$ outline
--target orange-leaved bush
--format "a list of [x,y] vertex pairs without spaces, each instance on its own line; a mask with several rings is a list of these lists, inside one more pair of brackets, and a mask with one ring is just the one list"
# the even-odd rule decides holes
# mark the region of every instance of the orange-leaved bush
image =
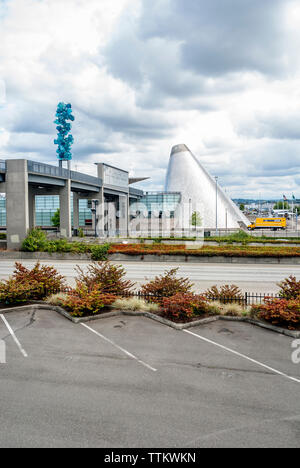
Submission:
[[200,316],[209,312],[209,306],[207,301],[205,297],[201,295],[196,295],[189,293],[181,294],[183,293],[178,293],[170,297],[166,297],[162,299],[162,307],[163,315],[167,318],[171,320],[178,321],[187,321],[191,319],[196,316]]
[[162,275],[154,277],[155,279],[141,286],[141,291],[142,293],[151,297],[152,295],[154,301],[161,302],[161,298],[167,297],[171,297],[179,293],[184,294],[191,293],[193,285],[188,278],[177,278],[176,274],[180,268],[175,268],[167,271]]
[[300,295],[300,281],[297,281],[296,277],[295,277],[291,275],[291,276],[280,283],[277,285],[280,287],[279,296],[285,299],[297,299]]
[[62,299],[62,307],[69,311],[70,315],[75,317],[79,317],[99,314],[103,308],[112,304],[116,300],[116,296],[112,294],[105,293],[95,286],[89,289],[86,285],[78,283],[76,288],[69,292],[66,298]]
[[270,322],[275,325],[279,325],[293,329],[300,327],[300,296],[296,299],[287,300],[289,299],[267,298],[265,299],[265,303],[261,305],[256,305],[252,307],[252,315],[256,316],[260,319]]
[[242,292],[238,286],[234,285],[224,285],[218,288],[215,284],[215,286],[213,286],[204,293],[205,295],[208,299],[223,300],[230,302],[230,300],[239,299],[243,299],[244,297]]
[[38,262],[31,270],[25,267],[20,263],[16,262],[13,274],[8,280],[4,280],[0,282],[0,302],[11,304],[30,301],[31,300],[41,300],[49,294],[60,290],[65,285],[64,281],[64,277],[59,274],[56,269],[50,266],[42,265]]
[[125,269],[122,266],[113,264],[108,261],[101,261],[89,265],[85,272],[81,267],[77,266],[76,269],[78,275],[75,282],[79,285],[85,285],[89,291],[95,287],[105,293],[109,293],[117,295],[121,295],[129,291],[135,284],[130,281],[125,279],[126,273]]

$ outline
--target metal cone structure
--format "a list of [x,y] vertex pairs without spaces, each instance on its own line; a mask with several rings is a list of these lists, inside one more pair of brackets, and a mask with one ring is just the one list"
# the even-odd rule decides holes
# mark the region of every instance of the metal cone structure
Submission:
[[215,179],[208,173],[197,159],[191,152],[185,144],[173,146],[171,154],[166,178],[165,189],[168,192],[181,192],[182,198],[181,202],[184,213],[182,220],[183,227],[189,227],[191,222],[191,213],[197,211],[200,215],[202,219],[202,228],[213,229],[217,226],[220,229],[234,229],[247,226],[251,223],[246,217],[232,201],[217,183]]

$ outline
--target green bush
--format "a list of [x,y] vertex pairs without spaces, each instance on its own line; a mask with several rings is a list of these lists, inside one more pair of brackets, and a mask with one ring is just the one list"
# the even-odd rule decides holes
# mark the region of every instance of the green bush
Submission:
[[32,229],[24,240],[21,249],[24,251],[34,252],[39,251],[43,251],[46,249],[48,241],[46,235],[42,230],[38,229]]
[[110,246],[109,244],[105,244],[103,245],[92,245],[90,248],[91,256],[92,260],[97,261],[102,261],[107,260],[107,257]]
[[57,211],[56,211],[51,219],[52,225],[55,227],[59,228],[60,226],[60,210],[58,207]]

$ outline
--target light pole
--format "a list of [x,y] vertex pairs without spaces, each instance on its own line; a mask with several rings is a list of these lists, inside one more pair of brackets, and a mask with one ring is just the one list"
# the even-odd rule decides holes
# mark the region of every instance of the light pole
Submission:
[[189,237],[191,237],[191,234],[190,227],[193,222],[192,217],[192,211],[191,209],[192,205],[192,201],[193,200],[189,199]]
[[218,176],[215,177],[216,185],[216,236],[218,236]]
[[99,201],[97,200],[92,200],[92,203],[93,207],[91,208],[91,212],[92,212],[94,216],[95,232],[95,238],[99,237],[98,236],[97,229],[97,208]]

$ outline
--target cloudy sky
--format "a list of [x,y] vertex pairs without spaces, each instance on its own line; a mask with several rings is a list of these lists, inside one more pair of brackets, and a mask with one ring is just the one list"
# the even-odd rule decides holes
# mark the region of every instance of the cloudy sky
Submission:
[[76,120],[73,126],[74,144],[73,148],[74,168],[91,174],[95,173],[94,162],[106,162],[124,168],[129,168],[132,175],[152,177],[143,187],[155,190],[162,189],[171,146],[186,143],[212,175],[218,175],[221,183],[232,197],[281,197],[284,192],[289,198],[293,192],[300,198],[300,0],[8,0],[0,0],[0,158],[26,158],[56,164],[54,115],[58,101],[72,102]]

